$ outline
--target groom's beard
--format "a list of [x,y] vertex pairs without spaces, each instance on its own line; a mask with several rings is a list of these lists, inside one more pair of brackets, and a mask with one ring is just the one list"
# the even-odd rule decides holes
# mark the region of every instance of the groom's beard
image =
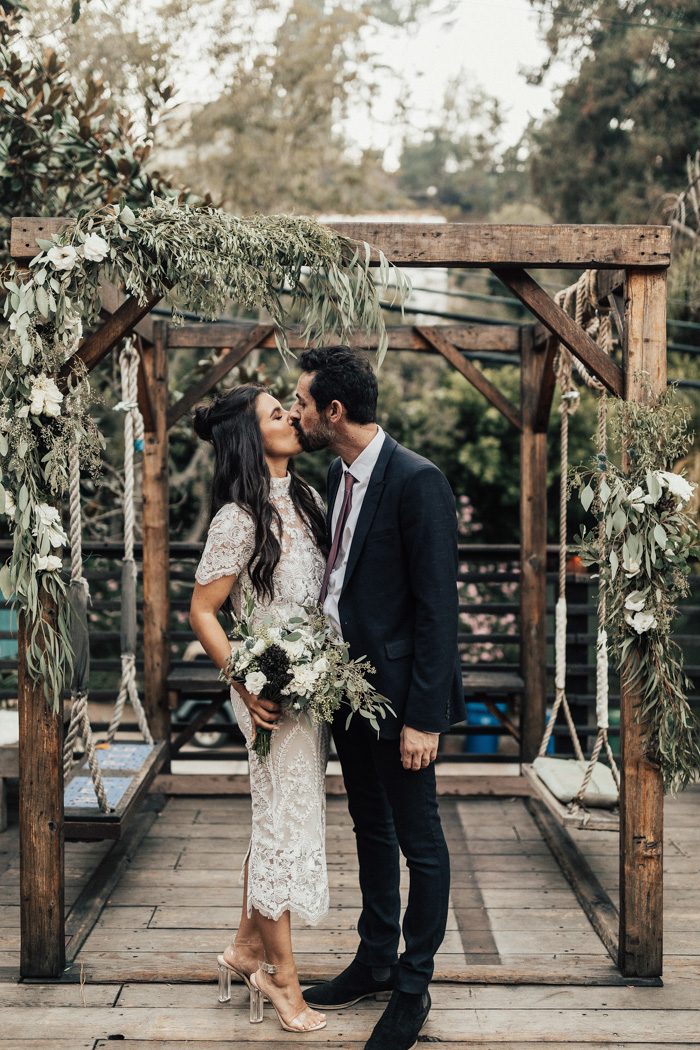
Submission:
[[333,435],[329,428],[319,427],[311,431],[304,431],[299,423],[295,422],[293,425],[298,435],[300,443],[304,452],[315,452],[327,448],[331,442]]

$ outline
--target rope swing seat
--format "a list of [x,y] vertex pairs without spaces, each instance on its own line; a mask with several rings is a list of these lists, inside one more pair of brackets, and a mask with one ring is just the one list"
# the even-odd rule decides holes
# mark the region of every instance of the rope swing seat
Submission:
[[[127,339],[120,355],[122,400],[114,409],[124,412],[124,555],[121,578],[121,679],[119,691],[105,741],[96,742],[88,715],[90,653],[87,612],[90,599],[88,583],[83,574],[80,490],[79,435],[71,446],[69,468],[71,575],[69,586],[74,664],[71,685],[71,710],[63,751],[64,783],[65,837],[70,840],[119,839],[130,817],[138,811],[139,804],[167,756],[167,741],[154,742],[136,686],[137,572],[134,557],[135,477],[135,453],[144,449],[144,427],[137,401],[138,355],[132,341]],[[116,741],[127,699],[131,703],[143,741]]]
[[[579,360],[560,344],[554,365],[560,392],[561,443],[560,500],[558,570],[559,591],[555,611],[555,700],[545,728],[538,755],[533,762],[522,766],[522,772],[547,807],[562,825],[592,830],[619,831],[619,808],[620,776],[608,737],[609,718],[608,701],[608,659],[607,634],[605,629],[606,605],[605,589],[599,575],[598,598],[598,627],[596,643],[596,740],[589,759],[584,756],[566,695],[566,647],[567,625],[566,574],[567,544],[568,425],[570,415],[577,409],[580,395],[572,380],[572,366],[576,368],[584,383],[598,393],[597,449],[598,487],[604,486],[607,454],[606,427],[607,396],[603,384],[592,375]],[[593,310],[593,319],[586,328],[608,355],[612,346],[612,330],[609,313],[600,313],[596,306],[595,271],[588,271],[573,285],[559,294],[560,303],[568,313],[575,313],[577,322],[583,326],[586,310]],[[550,758],[546,753],[558,715],[561,710],[564,714],[575,758]],[[602,515],[598,525],[604,537],[605,525]],[[609,766],[598,761],[604,750]]]

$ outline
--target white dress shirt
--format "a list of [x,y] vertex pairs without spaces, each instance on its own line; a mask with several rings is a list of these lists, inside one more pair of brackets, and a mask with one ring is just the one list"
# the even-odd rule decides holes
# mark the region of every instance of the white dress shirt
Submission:
[[369,483],[371,475],[375,467],[385,439],[385,432],[378,426],[376,435],[350,466],[343,461],[343,471],[333,507],[331,522],[331,538],[335,533],[335,528],[343,505],[345,487],[344,480],[345,472],[349,471],[356,480],[352,488],[352,498],[350,510],[343,531],[336,561],[329,578],[327,594],[324,606],[324,612],[338,633],[342,637],[338,605],[343,586],[352,541],[362,505]]

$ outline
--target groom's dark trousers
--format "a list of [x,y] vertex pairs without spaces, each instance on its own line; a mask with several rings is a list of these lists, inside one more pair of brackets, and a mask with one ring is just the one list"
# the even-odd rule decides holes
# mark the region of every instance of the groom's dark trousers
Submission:
[[[458,649],[457,530],[455,501],[446,479],[433,464],[399,445],[387,434],[363,500],[352,540],[338,611],[343,634],[353,657],[367,656],[376,669],[374,685],[391,702],[396,714],[380,721],[380,738],[358,714],[345,729],[346,711],[339,714],[332,730],[343,773],[357,843],[362,899],[357,960],[376,969],[396,963],[400,933],[400,852],[409,868],[409,893],[403,924],[405,949],[399,960],[396,988],[404,992],[421,993],[432,979],[435,954],[444,938],[449,900],[449,858],[438,812],[434,763],[417,771],[402,768],[399,736],[404,725],[427,732],[441,733],[465,716]],[[328,483],[329,520],[343,471],[338,459],[330,467]]]

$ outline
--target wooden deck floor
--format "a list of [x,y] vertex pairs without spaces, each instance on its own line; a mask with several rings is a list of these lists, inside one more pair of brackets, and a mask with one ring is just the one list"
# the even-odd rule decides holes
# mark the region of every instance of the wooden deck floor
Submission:
[[[436,963],[432,1013],[420,1041],[454,1048],[493,1047],[505,1050],[548,1044],[575,1050],[586,1046],[668,1048],[700,1046],[700,789],[667,802],[665,848],[665,987],[629,987],[622,983],[521,800],[440,799],[452,860],[452,899],[446,938]],[[100,918],[78,953],[70,983],[17,983],[19,908],[16,828],[1,835],[0,930],[3,969],[0,987],[0,1050],[105,1050],[116,1041],[130,1050],[212,1050],[234,1042],[238,1050],[265,1045],[273,1050],[298,1044],[300,1037],[285,1036],[270,1011],[262,1025],[248,1026],[243,991],[237,988],[231,1004],[218,1005],[214,984],[215,956],[227,941],[242,898],[237,874],[248,839],[249,803],[245,798],[170,798],[119,879]],[[358,898],[353,837],[343,798],[329,799],[327,836],[333,910],[320,928],[296,928],[295,943],[300,969],[308,978],[338,971],[355,953]],[[382,1007],[374,1002],[330,1015],[327,1029],[303,1039],[336,1050],[362,1047]],[[576,832],[572,834],[614,901],[617,896],[617,840],[610,833]],[[107,847],[102,845],[68,844],[68,904],[74,901]],[[524,973],[556,969],[562,976],[556,984],[498,984],[515,967]],[[484,966],[482,983],[446,982]]]

